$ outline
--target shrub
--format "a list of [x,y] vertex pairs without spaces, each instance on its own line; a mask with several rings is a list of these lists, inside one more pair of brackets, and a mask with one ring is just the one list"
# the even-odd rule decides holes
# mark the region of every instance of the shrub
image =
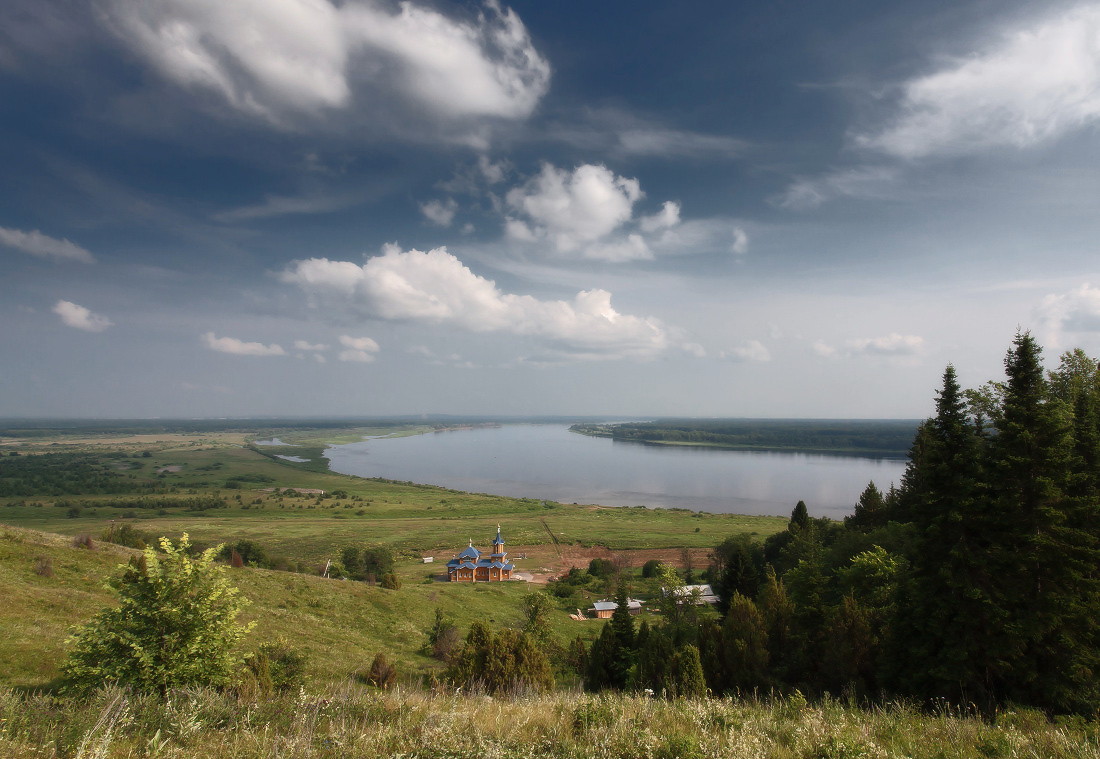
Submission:
[[142,550],[146,548],[147,544],[146,536],[130,524],[120,524],[110,526],[101,533],[100,539],[106,542],[110,542],[115,544],[137,549]]
[[53,573],[52,560],[48,557],[43,557],[37,557],[34,571],[36,575],[48,578],[53,577],[54,571]]
[[401,588],[401,582],[398,576],[394,572],[390,572],[383,575],[381,585],[384,589],[397,590]]
[[73,519],[75,518],[79,518],[82,512],[81,507],[77,506],[72,506],[67,509],[67,518]]
[[165,693],[169,688],[228,684],[239,663],[232,649],[249,629],[235,622],[242,603],[237,590],[228,583],[221,568],[213,564],[216,549],[209,549],[193,561],[188,555],[189,542],[186,532],[176,547],[166,537],[160,540],[163,558],[150,548],[131,560],[112,581],[119,591],[120,607],[104,609],[73,638],[74,646],[62,668],[67,690],[81,692],[112,683]]
[[643,564],[642,569],[642,578],[655,578],[658,573],[658,569],[661,563],[659,559],[650,559]]
[[73,537],[73,544],[74,548],[91,550],[95,550],[95,545],[93,540],[90,535],[84,534]]
[[396,677],[396,667],[392,664],[388,663],[384,654],[380,652],[375,657],[372,663],[367,678],[369,683],[383,689],[387,689],[392,684]]

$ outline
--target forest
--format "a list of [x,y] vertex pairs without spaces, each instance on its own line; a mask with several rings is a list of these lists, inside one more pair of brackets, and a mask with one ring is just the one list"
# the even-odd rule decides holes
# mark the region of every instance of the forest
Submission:
[[914,698],[925,704],[947,703],[992,714],[1009,703],[1039,708],[1051,714],[1096,715],[1100,705],[1100,382],[1096,361],[1080,350],[1064,354],[1057,369],[1045,372],[1039,343],[1027,332],[1018,334],[1005,358],[1005,378],[972,390],[962,390],[951,365],[945,369],[934,416],[920,424],[911,444],[903,482],[884,493],[869,483],[850,517],[841,522],[811,518],[804,502],[795,506],[787,530],[759,542],[743,534],[716,546],[708,576],[723,600],[720,617],[666,597],[659,624],[635,626],[632,617],[619,609],[587,653],[586,684],[589,689],[645,689],[668,694],[798,691],[811,696],[829,693],[857,699]]
[[608,424],[578,424],[571,427],[573,432],[623,441],[669,445],[686,445],[778,451],[820,452],[885,457],[904,457],[919,421],[910,420],[716,419],[661,419],[651,422],[631,422]]

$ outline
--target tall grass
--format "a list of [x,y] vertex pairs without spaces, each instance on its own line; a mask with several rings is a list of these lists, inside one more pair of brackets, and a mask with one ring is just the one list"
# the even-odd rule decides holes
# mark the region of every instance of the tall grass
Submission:
[[904,703],[864,710],[828,700],[814,706],[796,698],[659,700],[630,695],[596,696],[572,693],[492,699],[482,696],[404,688],[382,693],[350,682],[321,694],[299,693],[260,702],[239,700],[228,693],[205,690],[174,691],[166,700],[107,689],[85,699],[58,701],[46,696],[0,690],[0,755],[7,757],[225,757],[282,759],[392,756],[493,758],[498,757],[650,757],[661,759],[705,757],[839,759],[870,757],[1051,757],[1100,757],[1100,734],[1095,723],[1051,724],[1040,714],[1030,711],[1002,713],[996,725],[948,710],[926,715]]

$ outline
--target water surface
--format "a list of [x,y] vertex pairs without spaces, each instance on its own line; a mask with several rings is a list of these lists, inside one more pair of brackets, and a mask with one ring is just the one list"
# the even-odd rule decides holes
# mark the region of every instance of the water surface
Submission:
[[884,492],[892,482],[899,483],[905,464],[904,460],[782,453],[731,451],[706,448],[653,446],[574,434],[565,425],[508,425],[493,428],[465,429],[406,437],[377,439],[328,447],[326,454],[333,472],[437,485],[457,490],[576,503],[621,506],[678,507],[718,513],[789,515],[796,501],[805,500],[812,515],[840,518],[849,513],[864,488],[872,479]]

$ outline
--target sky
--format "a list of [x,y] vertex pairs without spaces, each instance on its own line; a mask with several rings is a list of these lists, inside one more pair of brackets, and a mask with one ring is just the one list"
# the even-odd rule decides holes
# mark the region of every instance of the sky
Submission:
[[858,0],[743,2],[385,2],[370,0],[5,0],[0,6],[0,417],[388,416],[410,414],[878,418],[930,416],[945,365],[952,362],[964,387],[1003,377],[1003,357],[1018,329],[1039,337],[1049,369],[1074,346],[1100,355],[1100,3],[945,1],[887,3]]

